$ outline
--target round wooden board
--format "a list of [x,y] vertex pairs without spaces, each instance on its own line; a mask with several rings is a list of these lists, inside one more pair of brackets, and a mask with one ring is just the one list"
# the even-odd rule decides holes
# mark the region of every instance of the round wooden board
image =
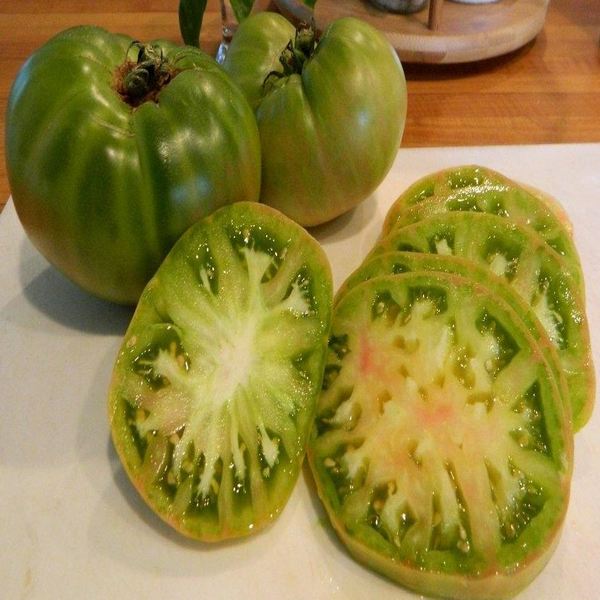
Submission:
[[[543,27],[549,0],[507,0],[486,4],[465,4],[446,0],[441,7],[441,17],[438,29],[434,32],[428,28],[429,11],[427,7],[417,13],[410,15],[395,14],[377,9],[365,0],[316,0],[314,16],[318,31],[322,31],[331,21],[344,16],[352,15],[371,23],[385,34],[403,61],[417,63],[460,63],[476,61],[508,53],[521,47],[536,37]],[[296,20],[309,20],[313,12],[300,0],[273,0],[281,12]]]

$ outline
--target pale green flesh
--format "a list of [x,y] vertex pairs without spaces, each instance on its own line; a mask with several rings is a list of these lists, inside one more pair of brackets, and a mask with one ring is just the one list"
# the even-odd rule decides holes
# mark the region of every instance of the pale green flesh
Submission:
[[468,278],[484,287],[492,294],[515,311],[515,318],[519,319],[539,344],[542,352],[554,374],[565,402],[569,402],[569,393],[564,379],[563,370],[569,371],[571,361],[564,352],[562,356],[550,347],[554,345],[548,336],[548,332],[535,316],[530,313],[529,306],[510,286],[500,279],[491,275],[488,268],[477,263],[449,254],[433,254],[417,252],[390,251],[375,254],[352,273],[337,292],[335,302],[339,302],[348,291],[360,283],[376,277],[407,272],[441,272],[460,275]]
[[[317,428],[309,454],[322,497],[337,527],[378,556],[388,556],[416,572],[424,583],[431,573],[466,574],[475,578],[518,570],[549,546],[564,516],[570,472],[570,428],[549,366],[543,361],[532,339],[511,322],[510,313],[496,307],[491,297],[462,278],[441,274],[410,273],[377,278],[358,285],[340,298],[334,313],[327,379],[317,410]],[[383,571],[406,584],[400,570],[391,565]],[[451,591],[439,589],[441,596]]]
[[388,236],[381,239],[370,255],[374,256],[389,250],[406,250],[462,257],[500,277],[521,297],[543,327],[559,354],[569,384],[574,424],[577,430],[584,426],[590,416],[595,398],[595,381],[584,301],[580,287],[575,279],[570,276],[569,262],[548,248],[543,239],[528,230],[495,215],[472,213],[447,213],[428,217],[411,225],[392,230]]
[[[111,395],[112,418],[115,443],[134,481],[151,505],[174,526],[195,537],[214,539],[244,534],[276,516],[285,503],[299,470],[322,374],[322,363],[331,304],[331,281],[324,257],[316,244],[295,224],[287,237],[284,226],[279,239],[268,237],[268,227],[259,221],[254,227],[232,227],[230,222],[220,222],[180,241],[145,291],[126,336],[116,368]],[[271,214],[275,211],[258,206],[248,210],[251,220],[253,212]]]
[[[188,458],[189,447],[193,448],[192,461],[204,456],[204,467],[195,492],[205,498],[214,484],[215,466],[219,458],[232,457],[236,479],[244,482],[247,466],[243,457],[243,446],[260,448],[260,454],[254,460],[264,460],[270,469],[274,466],[280,453],[279,443],[283,443],[289,456],[298,452],[293,416],[310,392],[309,384],[293,365],[293,358],[314,340],[316,325],[311,322],[309,301],[298,284],[293,283],[290,295],[269,307],[260,289],[260,280],[273,262],[268,254],[246,249],[244,255],[249,277],[246,299],[230,297],[220,298],[211,291],[208,273],[201,269],[200,275],[204,288],[193,311],[173,299],[169,312],[176,326],[184,332],[184,345],[189,361],[189,368],[183,368],[177,357],[163,349],[149,365],[155,377],[163,378],[169,384],[159,392],[140,399],[138,407],[149,411],[148,417],[136,424],[141,437],[154,430],[165,436],[176,435],[171,466],[175,483],[180,483],[184,459]],[[282,321],[286,320],[286,335],[282,337],[275,326]]]

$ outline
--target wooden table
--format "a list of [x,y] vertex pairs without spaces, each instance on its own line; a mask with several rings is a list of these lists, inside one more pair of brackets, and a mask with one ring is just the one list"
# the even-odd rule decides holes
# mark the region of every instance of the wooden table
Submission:
[[[409,107],[403,147],[428,146],[600,142],[600,0],[551,0],[544,30],[533,42],[509,55],[472,64],[454,66],[405,65],[409,94]],[[180,41],[177,13],[178,0],[53,0],[2,0],[0,7],[0,113],[4,116],[10,86],[20,66],[29,54],[57,32],[70,26],[87,23],[126,33],[143,40],[158,37]],[[210,0],[203,27],[203,49],[214,54],[219,38],[218,0]],[[9,195],[3,143],[0,147],[0,208]],[[5,122],[0,120],[0,136],[4,139]]]

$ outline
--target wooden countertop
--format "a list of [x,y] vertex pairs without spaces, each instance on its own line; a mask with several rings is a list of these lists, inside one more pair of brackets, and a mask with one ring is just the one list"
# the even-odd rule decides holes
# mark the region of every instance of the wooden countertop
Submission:
[[[561,143],[566,142],[600,142],[600,0],[551,0],[544,29],[536,39],[523,48],[503,57],[466,65],[405,65],[409,94],[408,115],[403,143],[405,147],[428,146]],[[180,41],[177,12],[178,0],[99,0],[92,3],[85,0],[2,0],[0,8],[0,113],[4,115],[11,84],[19,68],[28,55],[57,32],[77,24],[96,24],[143,40],[159,37]],[[209,0],[203,27],[203,49],[214,54],[219,38],[218,0]],[[0,208],[9,196],[4,154],[4,116],[0,123]]]

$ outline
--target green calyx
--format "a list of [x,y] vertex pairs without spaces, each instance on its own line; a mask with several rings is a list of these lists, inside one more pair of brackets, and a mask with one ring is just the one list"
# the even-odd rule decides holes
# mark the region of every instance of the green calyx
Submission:
[[149,100],[156,101],[158,94],[163,87],[169,83],[176,73],[159,46],[150,44],[143,44],[134,40],[127,51],[134,47],[138,49],[137,58],[135,62],[128,59],[119,68],[117,75],[117,89],[126,102],[133,106],[137,106],[142,103]]
[[294,39],[289,41],[279,57],[279,61],[283,68],[283,71],[273,71],[268,74],[264,82],[265,87],[273,84],[278,80],[289,76],[293,74],[298,74],[302,73],[303,67],[313,54],[317,44],[315,26],[313,21],[310,24],[302,23],[297,27]]

